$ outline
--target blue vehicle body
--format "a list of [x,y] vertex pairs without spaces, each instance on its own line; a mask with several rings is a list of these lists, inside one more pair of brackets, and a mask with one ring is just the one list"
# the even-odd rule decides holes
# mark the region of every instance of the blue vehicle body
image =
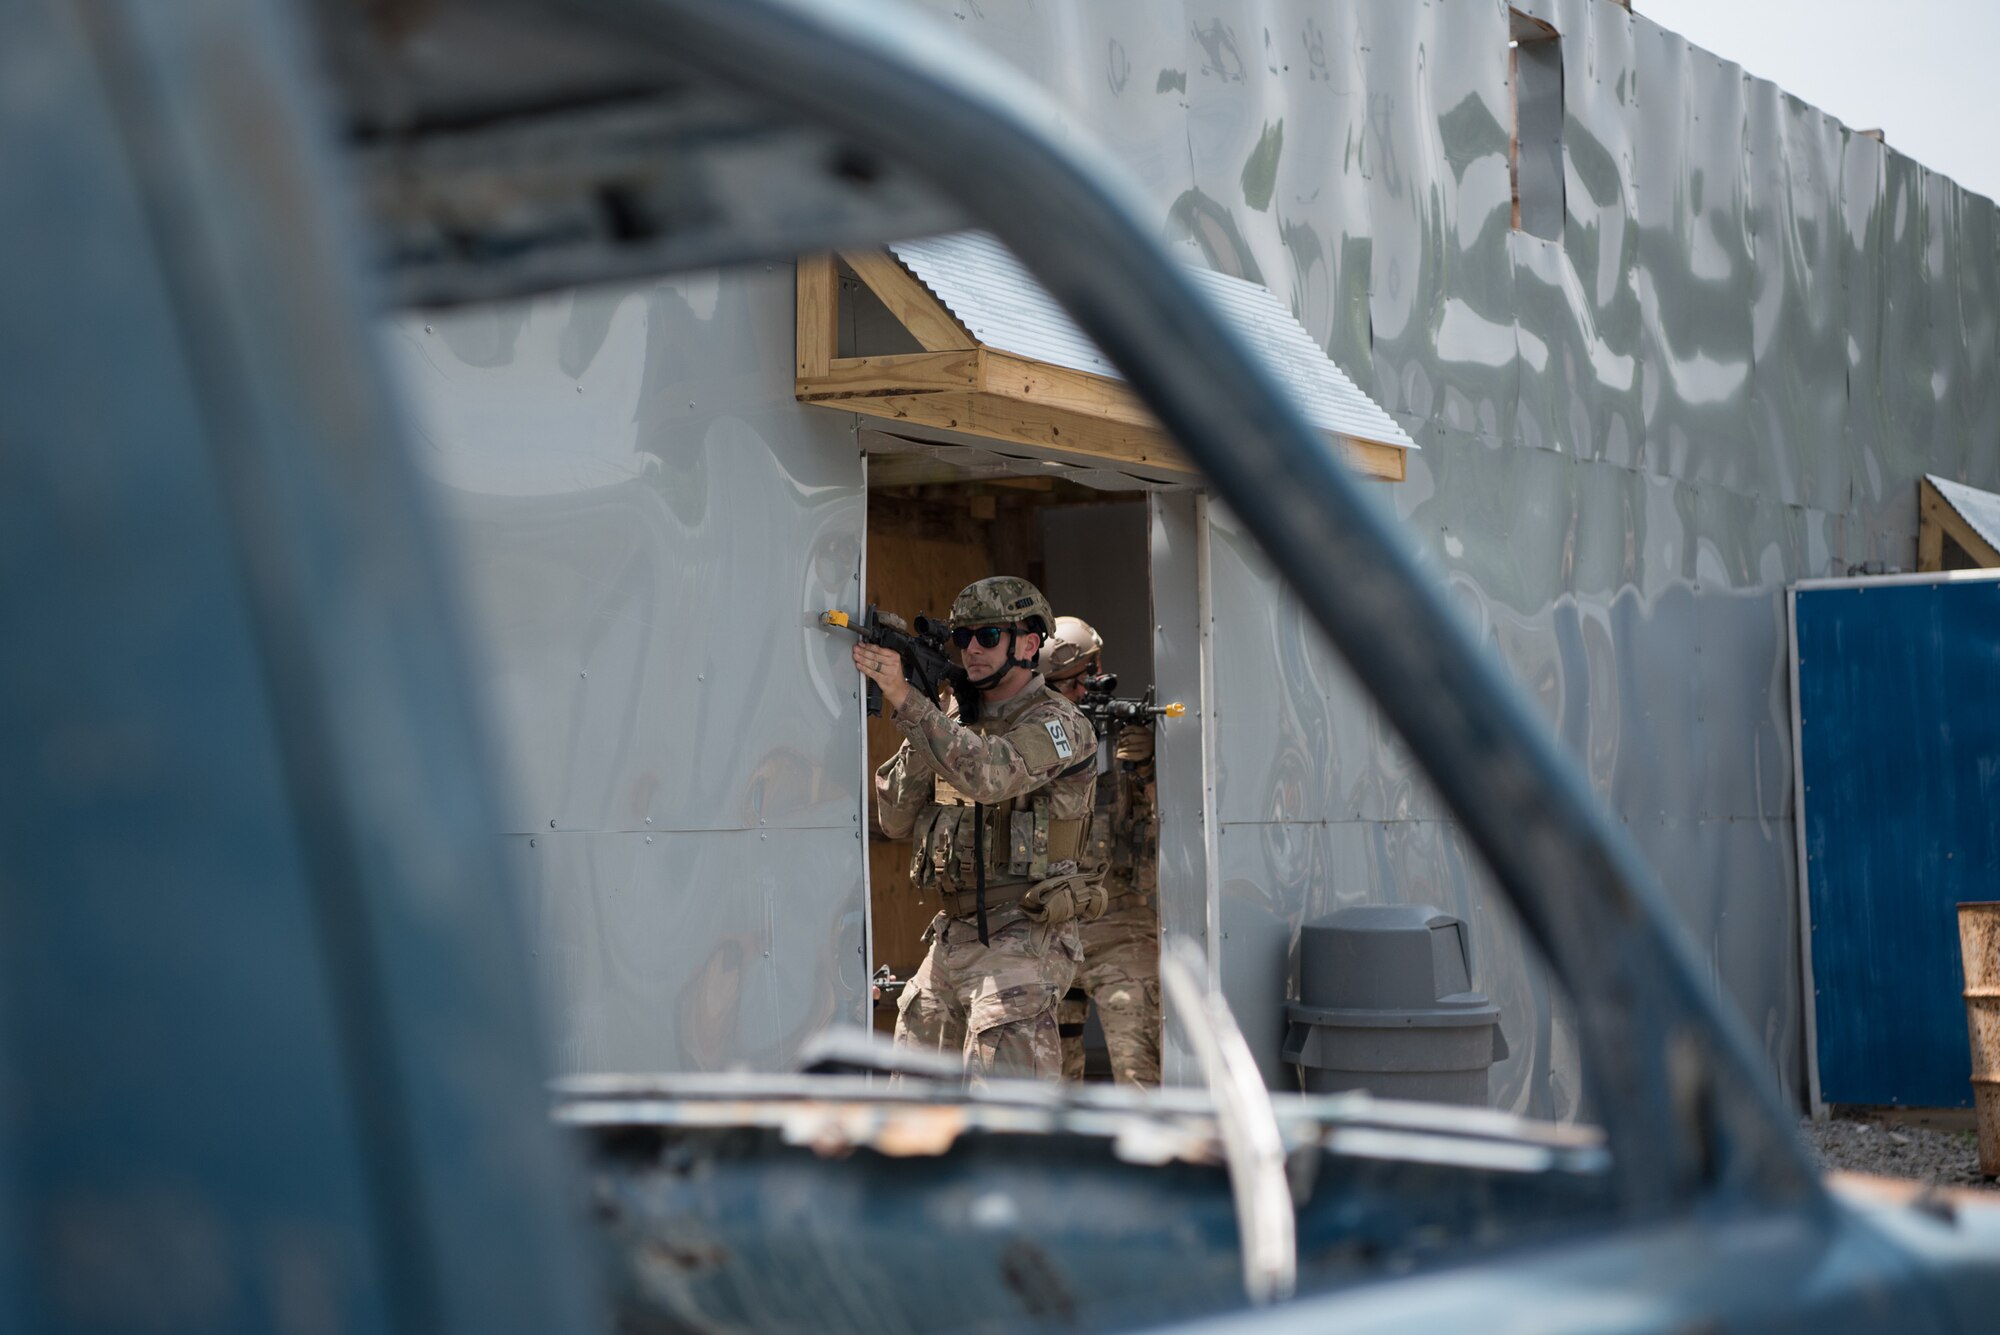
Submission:
[[[546,1116],[525,946],[492,845],[487,763],[431,529],[366,323],[382,303],[468,301],[686,265],[748,260],[979,221],[1006,240],[1117,363],[1271,555],[1450,801],[1573,998],[1602,1141],[1572,1143],[1509,1120],[1443,1127],[1387,1105],[1285,1106],[1303,1296],[1255,1316],[1276,1329],[1979,1330],[2000,1310],[2000,1233],[1975,1204],[1840,1196],[1820,1183],[1737,1028],[1703,987],[1644,867],[1391,531],[1121,203],[1115,168],[1046,136],[1031,92],[872,5],[622,0],[290,6],[252,1],[20,0],[0,17],[0,245],[0,599],[14,638],[0,681],[0,1329],[554,1332],[603,1328],[599,1273],[664,1283],[614,1294],[627,1328],[1126,1326],[1221,1313],[1235,1302],[1224,1118],[1214,1106],[966,1097],[817,1085],[571,1091],[564,1115],[592,1158],[593,1202]],[[924,1150],[851,1127],[945,1121]],[[925,1246],[865,1285],[842,1282],[901,1242]],[[586,1260],[589,1207],[617,1246],[597,1269]],[[801,1107],[848,1110],[816,1139]],[[790,1284],[800,1305],[759,1301]]]

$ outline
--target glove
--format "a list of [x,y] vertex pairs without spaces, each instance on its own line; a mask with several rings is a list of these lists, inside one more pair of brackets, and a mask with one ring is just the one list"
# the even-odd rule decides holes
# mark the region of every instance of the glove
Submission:
[[1102,916],[1108,904],[1108,895],[1101,882],[1078,874],[1038,882],[1025,893],[1020,904],[1024,916],[1035,922],[1056,925],[1073,920],[1093,921]]
[[1151,728],[1137,725],[1127,725],[1121,729],[1116,740],[1115,752],[1116,758],[1119,762],[1137,763],[1151,759],[1154,753],[1154,740]]

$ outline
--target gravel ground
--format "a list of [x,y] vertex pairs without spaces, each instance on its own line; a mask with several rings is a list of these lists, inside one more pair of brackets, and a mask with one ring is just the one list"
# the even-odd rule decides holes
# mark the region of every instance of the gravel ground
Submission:
[[1802,1121],[1801,1129],[1823,1170],[1841,1170],[1923,1181],[1946,1186],[1994,1189],[1996,1183],[1978,1174],[1976,1134],[1971,1131],[1949,1131],[1869,1120],[1831,1120],[1822,1122]]

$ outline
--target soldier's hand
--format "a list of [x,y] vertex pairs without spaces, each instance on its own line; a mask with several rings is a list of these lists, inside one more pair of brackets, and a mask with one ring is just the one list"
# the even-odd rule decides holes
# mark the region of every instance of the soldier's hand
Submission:
[[1154,753],[1154,740],[1151,728],[1138,725],[1127,725],[1121,729],[1116,741],[1115,752],[1118,761],[1133,763],[1142,762],[1151,758]]
[[892,651],[873,645],[858,643],[853,646],[852,655],[856,666],[866,677],[880,685],[885,713],[893,714],[909,695],[910,687],[904,678],[901,657]]

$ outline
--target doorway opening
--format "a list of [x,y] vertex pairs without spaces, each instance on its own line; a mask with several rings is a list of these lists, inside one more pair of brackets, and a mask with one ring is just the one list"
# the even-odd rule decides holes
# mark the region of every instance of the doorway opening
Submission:
[[[1082,617],[1104,637],[1103,669],[1118,676],[1118,696],[1139,696],[1155,680],[1147,493],[1142,490],[1108,490],[1056,476],[999,473],[955,464],[945,450],[869,452],[865,601],[912,619],[919,612],[942,617],[962,587],[992,574],[1025,576],[1045,593],[1057,614]],[[921,894],[909,879],[910,843],[886,838],[871,819],[868,865],[870,906],[869,969],[886,967],[895,978],[909,979],[925,957],[923,933],[940,906],[934,895]],[[869,770],[885,762],[902,742],[899,732],[882,719],[867,720]],[[1108,1078],[1109,1064],[1093,1012],[1085,1036],[1087,1078]],[[895,1005],[886,999],[875,1006],[874,1026],[885,1034],[895,1027]]]

